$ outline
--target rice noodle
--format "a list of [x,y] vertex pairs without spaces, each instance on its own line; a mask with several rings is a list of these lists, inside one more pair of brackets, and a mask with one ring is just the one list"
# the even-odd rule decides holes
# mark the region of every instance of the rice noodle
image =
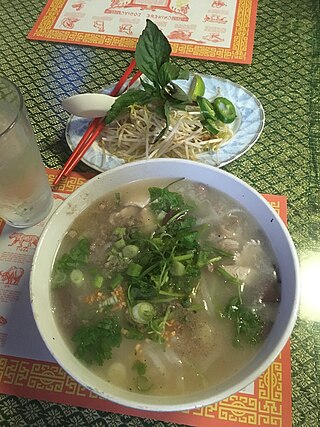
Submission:
[[162,157],[174,157],[195,160],[199,154],[206,151],[217,150],[219,147],[233,136],[232,130],[226,125],[221,124],[221,130],[218,135],[211,135],[202,125],[199,111],[186,112],[186,111],[174,110],[170,112],[170,126],[165,135],[156,141],[158,135],[165,125],[165,120],[159,117],[156,113],[146,106],[142,106],[132,105],[127,115],[116,122],[105,127],[102,133],[102,138],[99,144],[108,154],[114,155],[127,161],[131,161],[145,158],[148,159]]

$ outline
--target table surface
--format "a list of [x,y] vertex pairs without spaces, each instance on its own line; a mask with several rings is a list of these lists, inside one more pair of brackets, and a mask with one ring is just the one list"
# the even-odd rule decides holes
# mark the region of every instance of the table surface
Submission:
[[[320,28],[318,0],[259,0],[253,59],[252,65],[243,65],[176,58],[176,63],[202,73],[218,75],[243,85],[260,99],[266,114],[265,128],[258,142],[243,156],[224,168],[244,180],[260,192],[286,195],[288,199],[288,227],[297,249],[301,265],[302,295],[299,316],[291,338],[292,358],[292,381],[293,425],[311,427],[320,426],[320,196],[319,191],[320,127],[320,59],[319,54]],[[64,131],[68,116],[61,106],[61,99],[72,94],[96,90],[118,79],[132,57],[132,52],[54,43],[29,41],[25,38],[44,6],[46,1],[1,0],[0,39],[0,73],[13,81],[21,88],[45,165],[52,168],[60,168],[71,154],[65,140]],[[4,395],[0,395],[0,425],[17,426],[112,426],[129,425],[133,426],[174,425],[136,418]],[[81,171],[91,170],[81,163],[76,170]]]

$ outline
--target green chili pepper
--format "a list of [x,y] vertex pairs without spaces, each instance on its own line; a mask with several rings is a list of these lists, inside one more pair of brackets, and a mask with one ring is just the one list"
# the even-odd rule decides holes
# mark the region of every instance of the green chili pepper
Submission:
[[217,119],[224,123],[231,123],[235,120],[236,116],[236,111],[234,106],[232,102],[227,99],[223,97],[218,97],[216,98],[215,98],[212,104],[214,110],[216,115]]
[[214,109],[213,106],[210,101],[203,97],[198,96],[197,98],[197,102],[200,108],[201,113],[203,117],[205,120],[209,119],[213,120],[216,119],[216,114]]

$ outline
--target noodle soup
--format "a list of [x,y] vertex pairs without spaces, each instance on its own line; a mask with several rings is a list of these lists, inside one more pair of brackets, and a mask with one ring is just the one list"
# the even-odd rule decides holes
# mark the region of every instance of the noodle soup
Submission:
[[98,201],[81,213],[68,230],[56,255],[51,278],[51,302],[55,320],[65,341],[77,358],[102,379],[126,390],[151,395],[181,395],[220,384],[248,365],[256,354],[276,319],[280,298],[280,280],[275,259],[268,240],[253,217],[239,204],[221,192],[201,184],[183,180],[175,182],[163,180],[147,180],[121,187]]

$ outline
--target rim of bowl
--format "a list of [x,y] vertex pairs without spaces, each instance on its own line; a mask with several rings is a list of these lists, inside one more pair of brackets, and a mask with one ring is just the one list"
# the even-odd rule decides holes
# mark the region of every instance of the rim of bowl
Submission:
[[[47,223],[40,237],[33,260],[30,277],[30,298],[34,318],[41,336],[48,349],[56,361],[69,375],[86,388],[104,398],[121,405],[144,411],[177,411],[194,409],[218,402],[231,395],[238,392],[258,378],[272,363],[287,343],[297,318],[300,296],[299,265],[297,253],[291,237],[284,223],[266,200],[253,188],[244,181],[226,171],[205,164],[183,159],[154,159],[152,160],[143,160],[126,164],[99,174],[84,184],[68,197],[55,211]],[[271,214],[273,223],[278,226],[285,238],[290,256],[293,269],[292,274],[294,281],[292,289],[290,312],[287,316],[285,324],[276,335],[276,345],[272,344],[271,339],[274,334],[272,329],[256,355],[250,362],[256,361],[257,367],[249,367],[249,375],[243,375],[244,370],[248,369],[247,365],[238,372],[222,383],[198,392],[174,396],[168,396],[146,395],[127,391],[109,384],[110,391],[101,390],[96,388],[91,381],[87,381],[88,376],[84,372],[89,371],[89,379],[92,375],[89,369],[75,357],[61,336],[56,341],[62,344],[63,350],[57,354],[52,343],[45,333],[45,326],[41,324],[41,320],[36,310],[34,289],[40,286],[35,284],[40,266],[38,259],[44,254],[42,246],[46,246],[46,236],[51,229],[63,211],[67,209],[74,200],[81,199],[81,195],[94,186],[97,181],[106,179],[110,176],[120,174],[127,170],[145,167],[150,170],[159,165],[159,170],[166,164],[173,169],[174,163],[180,167],[193,168],[217,176],[223,176],[228,181],[233,182],[244,189],[247,195],[259,200],[265,211]],[[66,364],[63,352],[67,352],[73,360],[73,364]],[[154,176],[139,177],[136,181],[144,179],[158,179],[157,173],[153,173]],[[56,252],[63,237],[57,240],[54,247]],[[50,261],[50,274],[55,254]],[[264,348],[267,352],[267,358],[262,355]],[[73,371],[74,364],[77,368],[77,374]],[[73,222],[74,218],[65,229],[66,231]],[[194,182],[202,183],[197,177]],[[172,177],[178,177],[175,170]],[[216,188],[214,182],[211,187]],[[120,187],[126,184],[121,182]],[[101,195],[95,199],[101,199]],[[47,284],[49,288],[49,279]],[[189,176],[187,179],[192,180]],[[170,177],[167,173],[166,177]]]

